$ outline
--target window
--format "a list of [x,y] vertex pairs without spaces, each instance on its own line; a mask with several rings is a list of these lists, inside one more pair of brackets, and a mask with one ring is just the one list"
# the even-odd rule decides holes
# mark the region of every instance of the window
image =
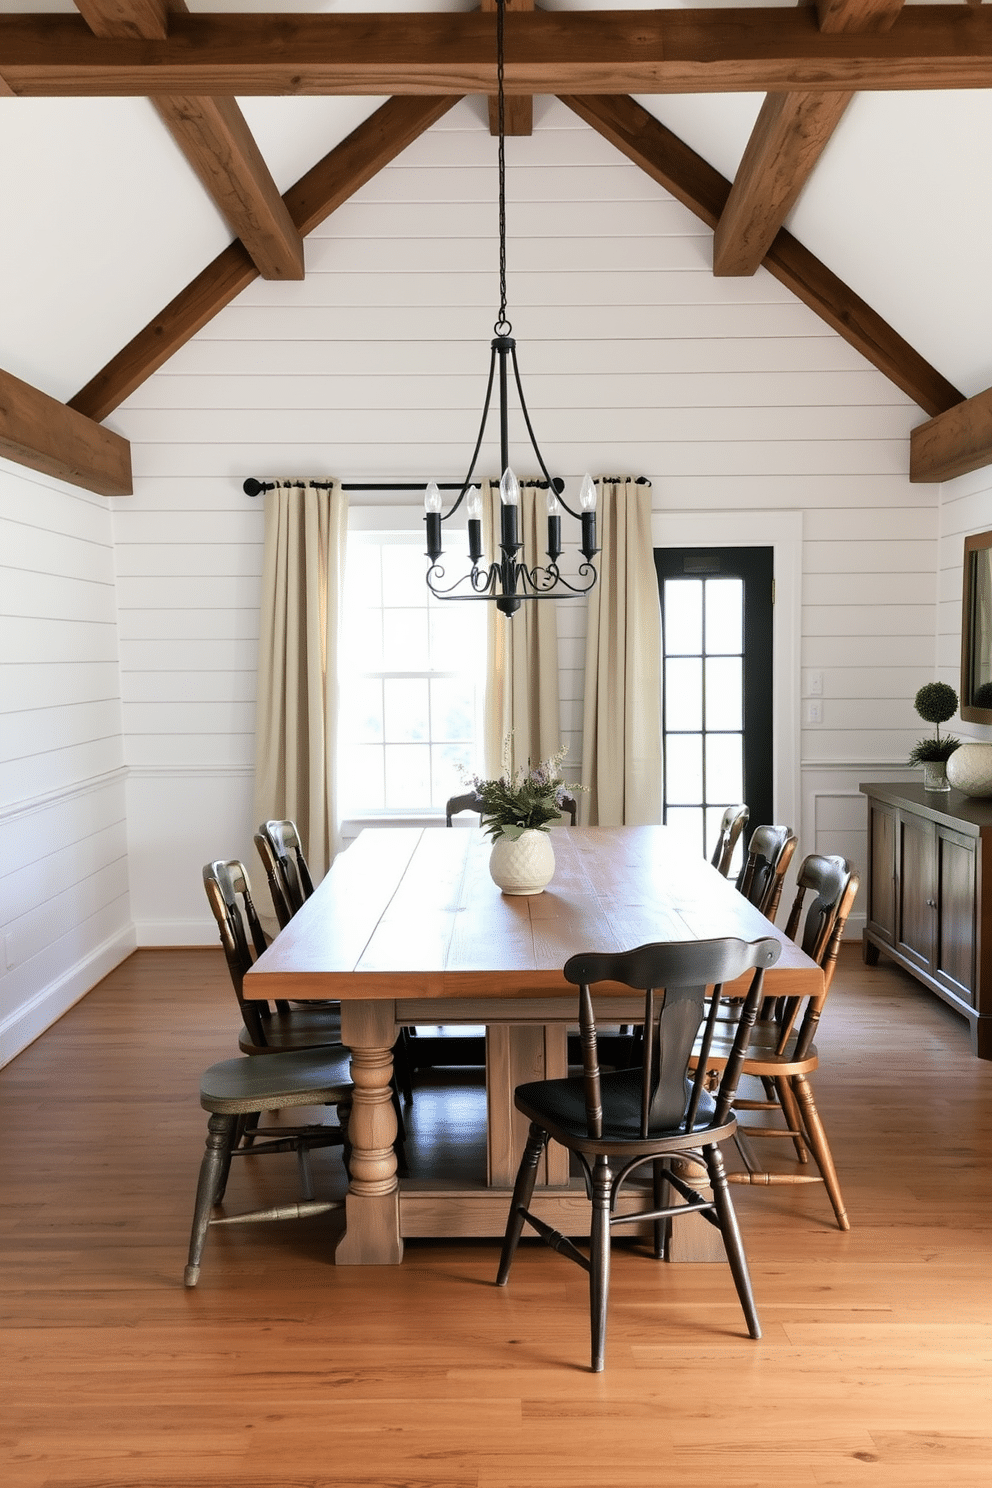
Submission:
[[481,724],[486,652],[486,604],[437,601],[426,588],[423,533],[351,531],[348,540],[344,618],[341,641],[340,788],[342,816],[353,817],[373,812],[418,813],[439,809],[463,787],[459,767],[481,769]]

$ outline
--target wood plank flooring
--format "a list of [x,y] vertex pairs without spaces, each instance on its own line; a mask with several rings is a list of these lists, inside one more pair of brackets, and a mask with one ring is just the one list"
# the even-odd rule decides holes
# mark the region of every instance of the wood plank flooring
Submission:
[[[964,1022],[892,966],[863,969],[857,947],[845,947],[822,1030],[817,1091],[854,1228],[837,1231],[823,1188],[734,1189],[765,1338],[748,1340],[726,1267],[656,1264],[627,1243],[616,1245],[606,1373],[589,1374],[584,1274],[536,1243],[522,1247],[508,1290],[495,1289],[496,1243],[409,1242],[401,1268],[335,1269],[327,1257],[336,1217],[211,1230],[197,1291],[181,1286],[193,1194],[206,1123],[195,1096],[200,1068],[234,1052],[235,1005],[220,951],[139,951],[0,1075],[4,1337],[0,1468],[6,1488],[365,1488],[675,1488],[716,1478],[739,1488],[869,1485],[874,1488],[992,1485],[990,1178],[992,1167],[992,1065],[972,1058]],[[412,1110],[410,1163],[428,1162],[479,1117],[471,1081],[447,1099],[424,1089]],[[296,1197],[293,1158],[244,1161],[231,1179],[231,1207]],[[320,1192],[341,1188],[340,1157],[331,1150],[314,1158]]]

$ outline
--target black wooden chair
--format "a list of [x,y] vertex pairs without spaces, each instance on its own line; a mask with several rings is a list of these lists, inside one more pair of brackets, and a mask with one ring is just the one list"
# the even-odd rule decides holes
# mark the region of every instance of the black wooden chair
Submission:
[[728,877],[737,843],[748,821],[749,809],[745,804],[729,806],[724,810],[716,843],[711,858],[711,863],[723,876]]
[[296,825],[292,820],[273,820],[264,822],[255,834],[254,841],[265,870],[271,897],[279,926],[283,928],[313,892],[313,884]]
[[[820,1062],[814,1040],[831,984],[845,925],[858,890],[859,878],[849,862],[840,856],[810,855],[799,868],[797,892],[785,931],[824,970],[823,989],[813,996],[767,999],[751,1032],[742,1073],[760,1080],[765,1099],[737,1097],[735,1112],[769,1112],[784,1117],[784,1125],[755,1125],[741,1120],[734,1138],[746,1170],[729,1174],[729,1182],[764,1187],[822,1182],[827,1190],[839,1229],[848,1230],[850,1226],[834,1161],[809,1078]],[[772,1171],[759,1161],[751,1145],[754,1139],[787,1139],[794,1144],[799,1171]],[[724,1028],[712,1041],[705,1059],[713,1083],[731,1052],[731,1033]],[[807,908],[806,894],[814,894]]]
[[774,923],[781,896],[784,880],[799,841],[789,827],[768,825],[756,828],[750,837],[745,861],[737,881],[738,890],[769,920]]
[[[453,827],[453,817],[468,811],[481,815],[484,809],[481,798],[474,790],[467,793],[449,798],[445,810],[447,827]],[[578,802],[571,796],[566,794],[562,798],[560,809],[562,815],[569,817],[569,824],[574,827],[577,822]]]
[[[342,1207],[342,1201],[315,1201],[308,1153],[315,1148],[336,1145],[346,1146],[346,1118],[353,1091],[348,1072],[348,1051],[340,1046],[268,1055],[264,1058],[240,1057],[212,1065],[200,1079],[200,1104],[211,1113],[197,1188],[188,1259],[183,1280],[189,1289],[197,1285],[206,1235],[210,1225],[301,1218]],[[296,1151],[301,1179],[301,1201],[232,1215],[214,1216],[211,1211],[222,1202],[233,1157],[254,1157],[291,1150]],[[260,1128],[256,1124],[261,1113],[313,1105],[336,1105],[343,1120],[336,1126],[317,1124]],[[237,1145],[247,1130],[248,1146]]]
[[[609,1282],[611,1227],[636,1221],[653,1223],[655,1256],[661,1258],[670,1222],[687,1213],[699,1213],[720,1230],[751,1338],[761,1334],[736,1218],[727,1185],[720,1144],[733,1136],[736,1126],[732,1107],[749,1031],[761,1000],[763,971],[780,957],[780,942],[769,937],[749,944],[736,939],[648,945],[622,954],[581,954],[565,964],[564,977],[578,987],[584,1074],[580,1077],[537,1082],[517,1087],[514,1104],[532,1122],[513,1193],[496,1284],[505,1286],[524,1223],[530,1224],[547,1243],[589,1272],[593,1371],[603,1369]],[[529,1210],[540,1156],[549,1138],[560,1143],[580,1159],[592,1208],[589,1256]],[[645,991],[644,1030],[639,1067],[601,1074],[591,988],[604,980]],[[715,1097],[706,1089],[705,1066],[689,1081],[687,1073],[692,1050],[709,1002],[704,1048],[715,1024],[723,985],[752,969],[756,969],[739,1019],[734,1051]],[[646,1164],[651,1164],[652,1186],[648,1207],[636,1213],[616,1212],[621,1187]],[[705,1162],[713,1198],[703,1198],[671,1165],[676,1157]],[[683,1202],[669,1203],[672,1187]]]

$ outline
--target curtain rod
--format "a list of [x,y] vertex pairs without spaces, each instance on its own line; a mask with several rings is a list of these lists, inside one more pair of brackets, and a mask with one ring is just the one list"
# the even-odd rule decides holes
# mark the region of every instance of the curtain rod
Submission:
[[[426,482],[408,483],[390,483],[386,482],[358,483],[343,482],[340,487],[344,491],[423,492],[426,488]],[[243,482],[243,492],[253,498],[277,487],[275,482],[262,482],[250,477]],[[334,483],[330,481],[309,480],[290,483],[302,489],[330,489]],[[443,491],[459,491],[463,489],[463,482],[438,482],[438,488]],[[546,489],[549,482],[542,480],[520,482],[522,486]],[[608,483],[622,483],[633,478],[625,476],[599,478]],[[649,485],[648,479],[643,476],[633,477],[634,483]]]

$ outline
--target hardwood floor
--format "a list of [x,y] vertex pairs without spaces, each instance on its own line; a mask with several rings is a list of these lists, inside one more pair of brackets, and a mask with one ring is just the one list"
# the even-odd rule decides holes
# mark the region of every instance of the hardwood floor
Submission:
[[[495,1289],[496,1243],[409,1242],[401,1268],[336,1269],[327,1259],[334,1217],[211,1230],[197,1291],[181,1286],[192,1203],[206,1120],[195,1096],[200,1068],[233,1052],[234,1003],[220,951],[139,951],[0,1075],[5,1386],[1,1456],[7,1488],[199,1488],[359,1488],[678,1488],[717,1476],[737,1488],[864,1484],[879,1488],[992,1485],[989,1397],[992,1065],[971,1057],[965,1024],[896,968],[863,969],[857,947],[845,947],[822,1029],[817,1093],[852,1219],[851,1233],[837,1231],[823,1187],[734,1189],[765,1338],[748,1340],[726,1267],[657,1264],[622,1243],[616,1245],[606,1373],[590,1375],[584,1275],[537,1243],[523,1245],[508,1290]],[[478,1093],[468,1084],[449,1102],[422,1090],[411,1113],[411,1164],[447,1146],[446,1130],[478,1127]],[[231,1206],[296,1197],[294,1163],[290,1156],[244,1162],[231,1178]],[[331,1150],[314,1157],[319,1192],[340,1187],[340,1157]]]

